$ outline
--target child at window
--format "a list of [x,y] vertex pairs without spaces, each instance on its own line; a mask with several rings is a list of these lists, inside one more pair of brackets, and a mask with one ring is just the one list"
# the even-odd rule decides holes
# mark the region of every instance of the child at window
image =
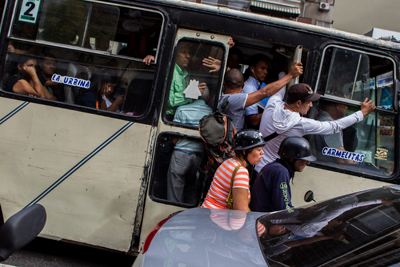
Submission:
[[120,112],[119,107],[124,101],[124,95],[121,95],[114,99],[114,90],[117,82],[117,78],[110,71],[106,69],[101,69],[94,74],[93,73],[92,80],[91,91],[96,97],[96,108],[104,110],[116,112]]

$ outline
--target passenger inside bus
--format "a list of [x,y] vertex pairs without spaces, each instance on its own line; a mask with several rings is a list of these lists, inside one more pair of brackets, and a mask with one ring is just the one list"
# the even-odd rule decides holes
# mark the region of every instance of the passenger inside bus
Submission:
[[[344,129],[336,133],[328,135],[314,135],[315,146],[317,158],[322,161],[329,162],[335,162],[343,164],[359,164],[353,161],[344,159],[326,156],[322,154],[323,149],[324,147],[335,148],[344,151],[344,150],[351,151],[346,149],[344,144],[345,140],[353,145],[352,152],[354,151],[357,146],[358,141],[357,134],[356,130],[353,128],[348,127],[347,134],[348,135],[344,136]],[[322,121],[333,121],[345,117],[347,109],[347,105],[344,104],[321,100],[319,103],[320,109],[318,114],[315,118],[315,120]],[[354,129],[354,131],[350,130]]]
[[[189,73],[186,69],[190,63],[191,55],[190,56],[191,43],[187,42],[180,42],[177,53],[174,71],[173,77],[171,85],[169,97],[167,105],[167,109],[166,113],[169,120],[172,120],[177,108],[182,105],[191,103],[194,100],[185,96],[184,91],[189,85],[188,78]],[[206,87],[206,83],[199,83],[198,88],[201,94],[203,93]]]
[[58,100],[54,95],[50,93],[48,89],[42,85],[38,77],[36,67],[36,58],[30,55],[23,55],[23,54],[19,56],[19,60],[17,65],[19,72],[15,75],[9,76],[6,82],[4,87],[6,91],[14,92],[19,94],[31,96],[53,100]]
[[[270,59],[263,54],[256,54],[250,57],[249,63],[249,67],[244,74],[245,80],[245,85],[242,91],[243,93],[250,94],[257,91],[260,87],[267,77],[269,64]],[[245,108],[246,117],[249,124],[248,127],[255,128],[253,129],[258,129],[261,121],[262,112],[260,112],[257,103]]]
[[227,63],[227,70],[233,69],[235,68],[240,69],[243,62],[243,54],[241,50],[236,46],[233,46],[229,51],[229,53]]
[[39,61],[39,70],[37,73],[39,79],[44,87],[45,87],[56,97],[58,101],[64,101],[65,98],[64,93],[64,89],[62,85],[62,84],[51,81],[52,76],[56,73],[57,69],[57,60],[55,56],[53,54],[49,53],[44,53],[46,54],[43,54]]
[[100,69],[93,74],[91,78],[91,86],[90,90],[95,97],[96,101],[96,108],[109,111],[116,112],[120,112],[119,106],[123,103],[124,99],[124,95],[121,95],[114,99],[114,90],[117,82],[117,78],[115,74],[113,74],[110,70],[106,69]]
[[[201,141],[194,141],[184,137],[173,137],[173,141],[175,147],[172,153],[167,176],[167,199],[174,202],[192,204],[190,205],[195,205],[199,197],[196,193],[197,192],[198,178],[198,169],[203,157],[204,146]],[[183,105],[177,108],[173,121],[198,127],[200,119],[213,112],[212,110],[206,103],[209,97],[209,91],[206,87],[201,96],[196,100],[189,104]]]

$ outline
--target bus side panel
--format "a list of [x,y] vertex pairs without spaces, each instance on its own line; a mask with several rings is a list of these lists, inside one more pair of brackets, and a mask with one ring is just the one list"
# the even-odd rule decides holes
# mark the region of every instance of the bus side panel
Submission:
[[291,187],[292,201],[293,206],[297,207],[306,204],[304,200],[304,196],[307,191],[311,189],[314,193],[314,198],[316,201],[320,201],[338,196],[338,194],[348,194],[367,189],[390,185],[390,182],[384,182],[346,174],[310,167],[306,167],[303,172],[297,173],[296,174]]
[[[12,116],[5,116],[25,102],[23,102],[0,97],[1,115],[0,146],[1,150],[0,157],[0,200],[5,220],[36,199],[44,198],[38,202],[46,208],[48,215],[47,223],[41,235],[48,238],[69,240],[125,252],[129,250],[134,226],[135,214],[147,151],[150,126],[116,119],[26,102],[24,106]],[[57,186],[51,187],[57,181],[61,183]]]

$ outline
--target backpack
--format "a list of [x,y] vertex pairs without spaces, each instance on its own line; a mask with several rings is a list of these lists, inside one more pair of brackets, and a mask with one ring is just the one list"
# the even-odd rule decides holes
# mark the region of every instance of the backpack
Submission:
[[218,107],[218,111],[203,117],[199,123],[199,132],[205,146],[205,150],[208,158],[208,162],[204,168],[209,176],[205,180],[203,195],[204,198],[207,193],[213,177],[218,167],[228,158],[232,158],[236,155],[232,149],[232,143],[233,137],[236,133],[236,130],[232,122],[232,120],[228,115],[224,114],[229,107],[228,97],[226,97]]

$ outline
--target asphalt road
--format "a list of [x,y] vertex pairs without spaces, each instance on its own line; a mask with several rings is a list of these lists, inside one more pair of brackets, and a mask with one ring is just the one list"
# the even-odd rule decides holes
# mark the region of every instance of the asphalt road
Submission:
[[135,258],[132,256],[81,246],[62,242],[39,238],[37,238],[20,251],[10,256],[10,258],[5,261],[0,263],[0,267],[4,264],[7,267],[11,266],[26,267],[36,266],[45,267],[126,267],[130,267],[133,263]]

